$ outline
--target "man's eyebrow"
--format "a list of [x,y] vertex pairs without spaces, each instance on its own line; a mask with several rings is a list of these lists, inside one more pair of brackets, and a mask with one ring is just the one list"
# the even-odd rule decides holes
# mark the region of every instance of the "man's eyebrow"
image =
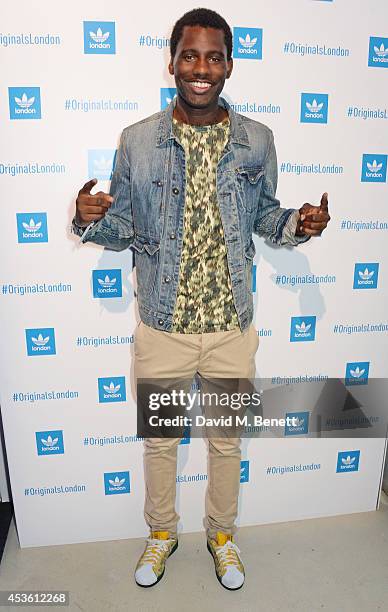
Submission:
[[[189,48],[187,49],[183,49],[180,54],[189,53],[199,53],[198,49]],[[218,50],[211,50],[206,53],[208,55],[213,54],[217,54],[223,56],[224,56],[224,53],[222,51]]]

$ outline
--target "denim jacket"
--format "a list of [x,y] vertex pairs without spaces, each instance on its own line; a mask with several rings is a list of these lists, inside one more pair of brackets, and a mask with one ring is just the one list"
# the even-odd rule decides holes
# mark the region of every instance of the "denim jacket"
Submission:
[[[172,120],[175,99],[166,109],[124,129],[121,138],[110,188],[114,201],[105,216],[85,229],[77,226],[73,219],[73,229],[83,242],[90,241],[116,251],[132,248],[135,252],[138,303],[140,316],[144,323],[156,329],[167,331],[171,330],[178,285],[183,236],[185,197],[185,157],[183,149],[173,133]],[[277,182],[277,161],[272,131],[263,124],[234,112],[224,99],[220,98],[220,104],[226,108],[230,118],[230,139],[218,163],[216,179],[218,200],[224,232],[233,297],[241,331],[245,331],[253,319],[252,266],[255,250],[252,233],[262,236],[279,245],[294,245],[307,241],[308,237],[295,237],[298,210],[280,208],[280,202],[275,197]]]

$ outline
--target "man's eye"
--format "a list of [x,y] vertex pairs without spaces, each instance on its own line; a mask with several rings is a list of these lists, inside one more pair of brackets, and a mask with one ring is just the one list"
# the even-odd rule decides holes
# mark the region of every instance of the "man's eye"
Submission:
[[213,62],[219,62],[221,61],[219,57],[212,57],[209,59]]
[[189,61],[193,59],[194,56],[190,54],[188,54],[184,56],[185,59]]

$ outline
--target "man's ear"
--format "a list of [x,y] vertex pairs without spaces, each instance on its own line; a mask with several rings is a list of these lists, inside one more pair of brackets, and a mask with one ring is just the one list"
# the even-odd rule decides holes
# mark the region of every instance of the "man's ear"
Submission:
[[231,57],[231,59],[227,61],[227,68],[226,79],[229,79],[232,73],[233,69],[233,60]]
[[168,70],[170,75],[174,75],[174,68],[173,63],[173,59],[171,56],[170,61],[168,65]]

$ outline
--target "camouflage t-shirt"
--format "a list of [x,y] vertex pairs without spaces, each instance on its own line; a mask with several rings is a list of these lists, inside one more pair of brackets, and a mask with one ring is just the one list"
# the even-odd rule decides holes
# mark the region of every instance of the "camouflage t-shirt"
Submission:
[[233,300],[224,235],[217,198],[216,185],[216,175],[217,165],[229,138],[229,121],[227,117],[222,123],[206,126],[192,126],[173,119],[173,131],[185,151],[186,167],[186,190],[183,243],[177,296],[173,319],[172,331],[182,333],[202,333],[231,330],[238,327],[238,319]]

